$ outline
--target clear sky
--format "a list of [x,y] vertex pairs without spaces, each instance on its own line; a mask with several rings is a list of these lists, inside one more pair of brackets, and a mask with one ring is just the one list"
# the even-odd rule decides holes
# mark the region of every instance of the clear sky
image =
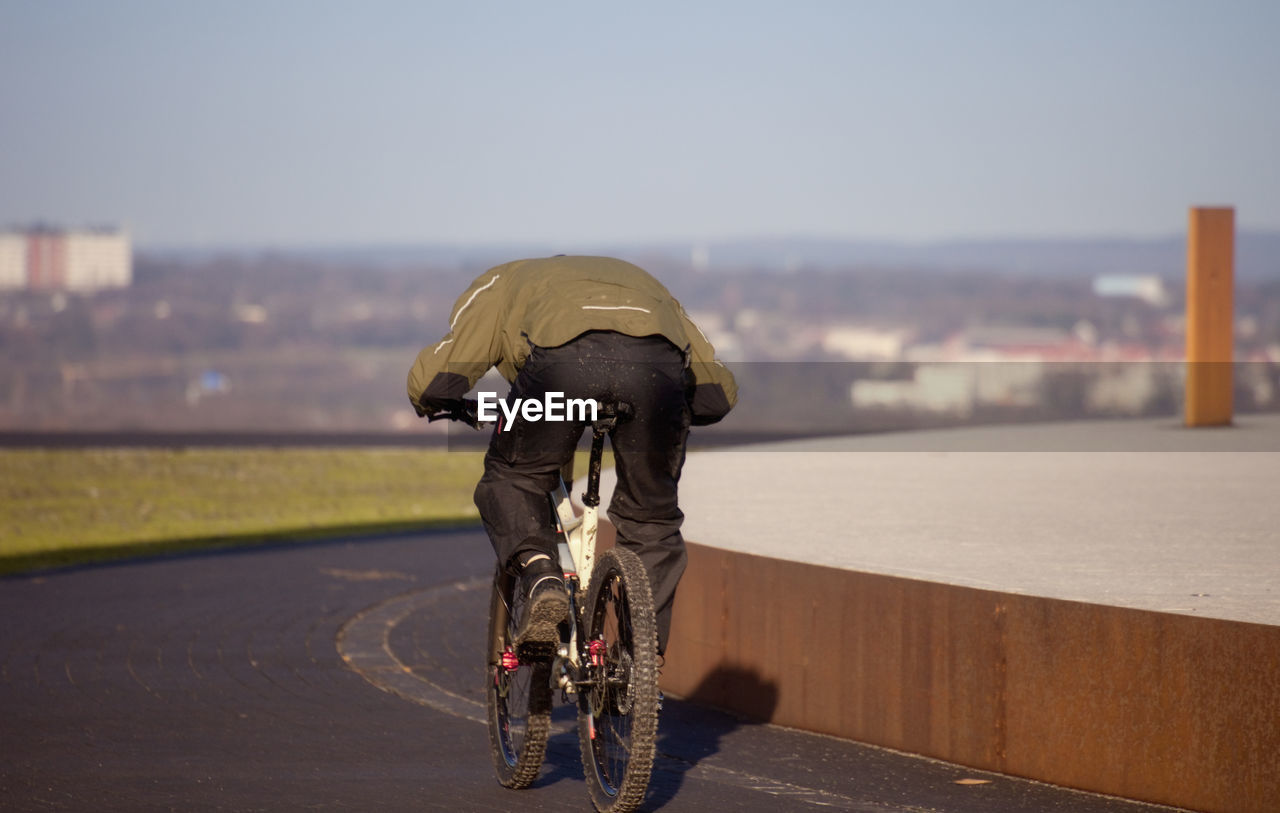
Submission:
[[1181,232],[1189,204],[1234,204],[1241,228],[1280,229],[1280,6],[1276,0],[954,0],[605,3],[241,0],[0,0],[0,223],[124,223],[144,246],[381,244],[525,241],[568,243],[801,236],[915,241],[1010,236],[1155,236]]

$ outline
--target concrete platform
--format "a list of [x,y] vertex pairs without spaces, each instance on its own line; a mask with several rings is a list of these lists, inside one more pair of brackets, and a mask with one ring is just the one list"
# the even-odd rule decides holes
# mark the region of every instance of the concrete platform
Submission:
[[689,458],[681,492],[688,538],[710,546],[783,559],[1022,594],[1268,624],[1280,624],[1280,415],[1243,418],[1234,429],[1187,430],[1165,421],[1117,421],[941,431],[841,438],[704,452]]
[[681,485],[691,563],[681,590],[664,683],[669,691],[750,714],[760,712],[752,693],[734,685],[708,686],[707,676],[732,667],[777,697],[766,713],[771,721],[1073,787],[1202,810],[1280,810],[1280,526],[1280,416],[1252,416],[1227,429],[1186,430],[1168,421],[1117,421],[864,436],[701,452],[690,456]]

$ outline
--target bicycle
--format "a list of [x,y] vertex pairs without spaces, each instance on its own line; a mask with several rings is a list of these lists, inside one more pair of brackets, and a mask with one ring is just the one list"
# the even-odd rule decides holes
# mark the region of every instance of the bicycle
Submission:
[[[554,691],[559,689],[563,703],[576,697],[578,737],[590,799],[600,813],[622,813],[636,809],[646,793],[654,762],[661,695],[658,686],[657,631],[652,594],[645,568],[634,552],[617,546],[596,556],[600,480],[604,437],[631,412],[629,404],[604,404],[591,424],[592,438],[582,516],[575,515],[564,480],[548,495],[560,540],[558,546],[570,596],[570,621],[561,625],[559,643],[550,648],[516,648],[514,641],[523,601],[516,578],[500,562],[495,571],[486,640],[486,704],[492,756],[499,784],[515,789],[528,788],[538,777],[548,741]],[[448,417],[477,426],[474,403],[464,403],[459,409],[430,418]]]

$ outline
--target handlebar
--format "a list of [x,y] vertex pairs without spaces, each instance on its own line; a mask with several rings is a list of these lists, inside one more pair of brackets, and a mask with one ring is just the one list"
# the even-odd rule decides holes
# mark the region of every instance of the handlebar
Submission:
[[480,429],[482,425],[478,419],[478,408],[476,399],[456,399],[449,407],[448,407],[427,415],[428,422],[432,422],[442,419],[460,421],[476,429]]

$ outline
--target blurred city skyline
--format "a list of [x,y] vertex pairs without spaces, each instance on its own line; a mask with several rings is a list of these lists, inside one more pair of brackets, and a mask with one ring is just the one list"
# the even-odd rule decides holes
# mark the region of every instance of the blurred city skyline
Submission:
[[127,227],[140,247],[523,243],[565,247],[680,240],[699,242],[791,236],[917,242],[995,238],[1158,237],[1179,233],[1190,205],[1233,205],[1242,229],[1280,231],[1280,169],[1272,156],[1280,135],[1274,76],[1280,76],[1280,4],[1240,0],[1215,4],[1162,0],[1062,4],[1011,2],[658,3],[627,11],[586,3],[540,5],[298,2],[201,4],[128,1],[109,4],[0,2],[0,225],[46,222],[74,226],[110,222]]

